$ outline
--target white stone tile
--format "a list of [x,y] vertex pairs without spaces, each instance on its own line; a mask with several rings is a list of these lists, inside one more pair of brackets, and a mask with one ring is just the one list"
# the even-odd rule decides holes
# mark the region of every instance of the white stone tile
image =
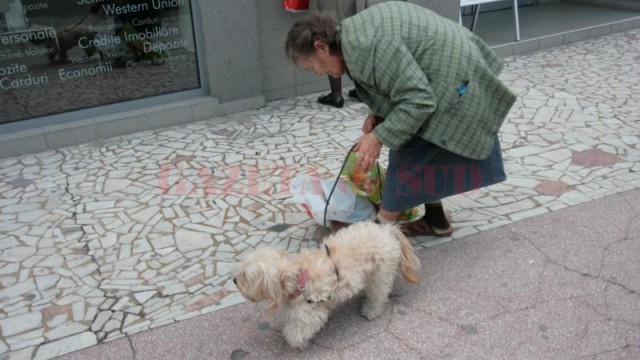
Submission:
[[504,205],[498,206],[488,210],[495,213],[499,215],[506,215],[526,210],[536,207],[536,203],[530,199],[526,199],[514,202]]
[[[17,282],[17,280],[18,280],[16,276],[4,276],[0,278],[0,283],[3,287],[4,288],[9,287]],[[16,267],[18,266],[16,263]]]
[[84,316],[85,307],[85,303],[82,301],[77,301],[79,302],[74,302],[72,305],[72,312],[74,321],[78,322],[83,320]]
[[68,322],[60,326],[54,328],[48,331],[44,334],[47,340],[54,340],[69,336],[75,334],[80,333],[88,329],[88,326],[77,322]]
[[10,298],[8,299],[16,298],[22,295],[35,290],[36,288],[35,283],[32,278],[26,281],[20,282],[15,284],[10,287],[0,290],[0,299],[5,298]]
[[591,198],[587,196],[576,191],[571,191],[560,196],[558,200],[570,206],[572,206],[587,202],[592,200]]
[[46,321],[48,327],[50,328],[54,328],[63,324],[68,321],[68,315],[69,314],[65,313],[56,316]]
[[30,331],[21,334],[6,338],[6,342],[13,351],[18,350],[36,345],[41,343],[45,340],[42,335],[44,331],[42,328]]
[[0,261],[9,262],[21,262],[36,253],[37,249],[35,247],[17,246],[7,249],[3,250],[0,254]]
[[96,211],[96,210],[109,209],[111,210],[115,205],[115,201],[97,201],[99,202],[94,202],[86,203],[85,206],[85,210],[89,212]]
[[95,332],[101,330],[106,322],[110,319],[112,315],[112,311],[102,311],[98,313],[98,315],[93,322],[91,326],[91,331]]
[[137,303],[143,304],[150,299],[156,294],[157,294],[157,291],[145,291],[143,292],[138,292],[134,294],[135,299],[139,302]]
[[97,344],[97,340],[96,335],[90,332],[83,332],[83,333],[45,344],[39,347],[35,355],[34,360],[45,360],[50,359],[75,351],[92,346]]
[[564,148],[542,153],[539,156],[546,159],[551,161],[554,163],[559,163],[571,158],[572,154],[571,150]]
[[[540,181],[535,179],[528,178],[512,177],[508,177],[506,181],[502,184],[506,184],[511,185],[516,187],[533,188],[540,184]],[[494,191],[500,191],[496,189],[495,189]]]
[[639,143],[640,143],[640,136],[632,136],[629,135],[625,136],[621,136],[620,140],[625,144],[628,145],[635,145]]
[[3,238],[3,239],[0,243],[0,250],[3,250],[13,248],[19,245],[19,244],[15,237],[11,236],[10,236]]
[[10,204],[6,206],[3,206],[1,210],[0,209],[0,213],[20,213],[27,212],[39,209],[40,205],[36,203],[28,203],[24,204]]
[[3,337],[8,337],[14,335],[19,334],[28,330],[34,329],[41,326],[43,317],[41,312],[36,311],[28,313],[11,317],[0,319],[0,329],[2,329],[2,333]]

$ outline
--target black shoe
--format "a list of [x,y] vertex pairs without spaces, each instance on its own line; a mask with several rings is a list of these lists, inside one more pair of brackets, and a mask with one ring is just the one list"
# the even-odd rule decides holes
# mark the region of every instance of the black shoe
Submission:
[[320,104],[332,106],[338,108],[342,108],[344,104],[344,98],[340,95],[334,96],[334,95],[330,93],[330,94],[322,96],[317,99]]
[[424,204],[425,208],[425,214],[423,218],[429,226],[434,228],[441,229],[452,229],[449,221],[444,211],[442,202],[434,204]]
[[358,94],[356,90],[357,89],[353,89],[348,91],[348,95],[352,101],[361,102],[362,102],[362,100]]

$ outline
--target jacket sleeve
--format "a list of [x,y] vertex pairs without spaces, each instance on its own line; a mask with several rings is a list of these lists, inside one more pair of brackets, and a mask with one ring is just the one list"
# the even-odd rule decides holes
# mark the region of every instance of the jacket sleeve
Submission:
[[402,40],[395,38],[381,38],[377,44],[374,57],[373,72],[373,79],[377,90],[389,97],[391,108],[384,121],[374,129],[374,133],[382,143],[392,149],[397,149],[413,137],[436,109],[437,105],[436,97],[427,77]]

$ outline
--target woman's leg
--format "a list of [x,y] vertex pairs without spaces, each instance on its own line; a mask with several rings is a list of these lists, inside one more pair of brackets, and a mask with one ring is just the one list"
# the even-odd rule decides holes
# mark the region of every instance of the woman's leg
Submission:
[[322,96],[318,98],[318,103],[325,105],[333,106],[338,108],[342,108],[344,104],[344,99],[342,95],[341,77],[336,78],[329,76],[329,80],[331,91],[331,93]]
[[[425,214],[421,220],[423,220],[431,227],[437,229],[449,229],[451,226],[445,214],[442,203],[442,201],[425,203]],[[381,209],[378,214],[378,220],[383,223],[395,222],[400,214],[400,212],[392,212]]]
[[419,219],[412,222],[405,223],[401,225],[403,230],[407,236],[423,236],[428,235],[441,237],[450,235],[453,233],[453,229],[445,215],[442,204],[440,201],[434,202],[425,203],[425,215]]
[[425,214],[424,218],[428,225],[434,228],[439,229],[449,229],[451,226],[445,214],[441,200],[436,202],[425,203]]
[[400,214],[400,212],[393,212],[382,209],[380,209],[380,210],[377,217],[379,222],[384,223],[395,223],[397,219]]
[[341,77],[337,77],[337,78],[329,76],[329,81],[331,90],[331,94],[335,96],[342,96],[342,94]]

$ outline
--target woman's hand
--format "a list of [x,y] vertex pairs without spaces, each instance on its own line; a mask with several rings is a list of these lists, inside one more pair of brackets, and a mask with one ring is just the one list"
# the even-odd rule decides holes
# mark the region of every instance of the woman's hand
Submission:
[[362,129],[363,133],[367,134],[371,132],[375,127],[381,123],[384,119],[378,116],[369,114],[371,115],[368,115],[363,124]]
[[354,148],[354,151],[358,152],[358,159],[356,164],[359,169],[365,173],[368,173],[373,167],[378,159],[380,155],[382,145],[373,132],[369,132],[362,137],[358,142]]

